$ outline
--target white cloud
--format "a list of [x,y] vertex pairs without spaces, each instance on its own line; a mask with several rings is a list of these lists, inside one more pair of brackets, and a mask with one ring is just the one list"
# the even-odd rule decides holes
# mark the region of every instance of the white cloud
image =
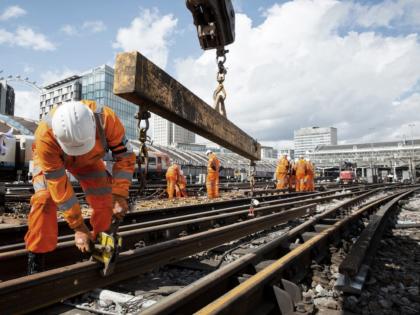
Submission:
[[93,33],[96,33],[101,32],[106,30],[106,26],[103,21],[97,20],[93,21],[88,21],[84,22],[82,28],[88,30]]
[[73,70],[66,67],[62,68],[64,69],[53,70],[43,71],[40,76],[41,78],[41,86],[44,86],[52,83],[66,78],[79,73],[81,72],[77,70]]
[[[418,34],[387,36],[372,31],[358,32],[353,29],[343,29],[360,9],[359,4],[329,0],[301,0],[272,6],[266,13],[264,22],[257,26],[252,25],[252,20],[244,14],[236,14],[236,42],[230,46],[227,63],[228,71],[225,84],[228,95],[226,102],[228,118],[255,137],[266,142],[279,143],[292,138],[294,129],[309,126],[338,126],[339,139],[361,140],[372,126],[379,140],[393,138],[393,130],[408,122],[420,112],[420,102],[411,102],[403,107],[395,105],[396,100],[406,105],[413,89],[420,80],[420,47]],[[176,62],[176,75],[179,80],[203,99],[212,104],[212,93],[216,85],[215,76],[217,69],[214,58],[215,51],[205,52],[197,58],[185,58]]]
[[0,21],[4,21],[8,20],[12,18],[16,18],[21,16],[26,15],[27,12],[25,10],[18,6],[10,6],[9,8],[8,6],[0,16]]
[[63,25],[60,30],[64,33],[69,36],[73,36],[78,34],[78,31],[76,27],[72,26],[73,25],[65,24],[67,25]]
[[116,37],[116,41],[113,45],[114,48],[121,49],[125,51],[130,51],[135,50],[140,52],[159,66],[165,69],[169,55],[170,37],[174,33],[177,23],[177,19],[171,14],[161,16],[157,10],[150,10],[146,9],[141,12],[139,16],[132,21],[129,27],[119,29]]
[[55,45],[47,39],[47,37],[43,34],[34,32],[31,28],[25,27],[20,27],[13,33],[8,31],[4,29],[0,29],[0,44],[7,44],[10,46],[19,46],[35,50],[44,51],[48,51],[55,50]]
[[15,90],[15,116],[27,118],[35,120],[39,120],[39,93],[35,91],[29,90],[31,91],[25,90]]

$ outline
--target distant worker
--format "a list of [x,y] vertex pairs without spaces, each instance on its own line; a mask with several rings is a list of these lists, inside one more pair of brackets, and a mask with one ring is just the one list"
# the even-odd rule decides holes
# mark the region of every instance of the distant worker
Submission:
[[289,170],[288,175],[289,187],[289,191],[295,191],[296,187],[296,174],[295,167],[295,162],[297,162],[297,158],[296,160],[293,160],[289,159]]
[[208,162],[207,173],[206,183],[207,193],[209,199],[218,198],[219,196],[219,178],[220,162],[217,157],[211,150],[207,150],[206,154],[209,158]]
[[305,191],[314,191],[314,166],[312,162],[311,162],[309,158],[307,158],[306,160],[305,158],[306,164],[306,171],[305,182],[306,180],[305,187]]
[[173,163],[167,170],[166,174],[167,188],[168,199],[173,199],[176,194],[177,188],[177,184],[179,180],[180,174],[180,168],[177,163]]
[[296,192],[301,192],[305,190],[305,185],[306,167],[306,163],[303,157],[304,156],[300,156],[299,160],[296,162],[294,167],[296,174]]
[[[89,252],[91,243],[96,237],[98,233],[109,230],[113,214],[120,219],[124,216],[128,208],[127,200],[135,164],[135,156],[125,136],[125,130],[117,115],[109,108],[105,106],[99,108],[94,101],[73,101],[64,104],[51,111],[45,120],[41,121],[35,133],[35,137],[33,155],[34,161],[33,184],[35,192],[31,199],[31,209],[28,219],[28,231],[25,237],[26,247],[29,253],[28,258],[28,273],[32,274],[43,270],[45,253],[53,251],[57,244],[57,209],[63,211],[64,217],[69,225],[75,232],[75,244],[81,252]],[[67,175],[66,170],[77,178],[85,194],[87,201],[93,210],[90,220],[93,231],[89,231],[83,219],[79,202]],[[102,159],[108,149],[111,150],[114,160],[111,178]]]
[[179,197],[188,197],[186,189],[187,183],[186,177],[185,176],[182,170],[181,169],[179,176],[177,186],[178,184],[179,192]]
[[277,182],[276,187],[278,189],[286,189],[288,186],[288,182],[289,162],[286,154],[282,156],[282,157],[278,162],[276,169],[276,178]]

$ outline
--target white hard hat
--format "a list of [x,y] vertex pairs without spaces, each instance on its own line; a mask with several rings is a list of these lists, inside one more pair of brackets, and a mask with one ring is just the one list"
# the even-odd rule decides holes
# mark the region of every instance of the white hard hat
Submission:
[[184,175],[184,174],[182,170],[180,170],[180,175]]
[[291,159],[288,155],[287,157],[287,160],[290,161],[291,161]]
[[298,162],[300,160],[297,158],[293,161]]
[[206,153],[206,155],[208,155],[212,153],[212,151],[211,150],[207,150]]
[[308,162],[310,162],[310,158],[306,158],[304,159]]
[[67,155],[78,156],[85,154],[92,150],[95,144],[96,130],[96,126],[94,114],[87,106],[80,102],[68,102],[58,107],[55,112],[52,118],[52,130],[60,146]]

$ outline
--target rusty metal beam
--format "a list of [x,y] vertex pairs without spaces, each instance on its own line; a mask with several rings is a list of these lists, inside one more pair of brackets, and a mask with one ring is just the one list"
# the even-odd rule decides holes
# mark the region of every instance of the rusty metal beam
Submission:
[[114,82],[114,94],[140,106],[145,106],[152,112],[202,136],[250,160],[260,160],[260,144],[238,127],[211,107],[164,71],[150,61],[138,52],[118,53],[116,60]]

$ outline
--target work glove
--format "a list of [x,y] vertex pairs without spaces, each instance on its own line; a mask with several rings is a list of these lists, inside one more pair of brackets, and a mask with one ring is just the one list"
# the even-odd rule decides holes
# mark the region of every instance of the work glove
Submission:
[[127,199],[124,197],[119,195],[113,194],[113,213],[116,218],[120,220],[122,220],[128,210],[128,206]]
[[90,250],[90,244],[92,240],[92,236],[89,230],[85,224],[86,223],[82,223],[82,224],[75,228],[74,227],[75,235],[75,244],[78,249],[83,253],[91,251]]

